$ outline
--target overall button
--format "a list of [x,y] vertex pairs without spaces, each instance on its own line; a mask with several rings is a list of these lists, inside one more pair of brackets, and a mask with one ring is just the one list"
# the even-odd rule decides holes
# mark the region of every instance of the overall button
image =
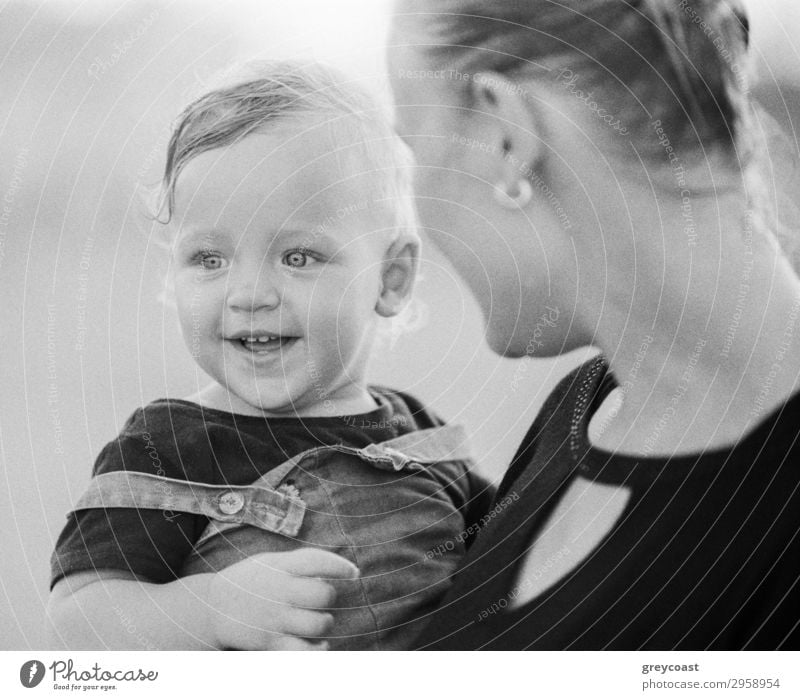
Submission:
[[244,498],[238,493],[229,491],[220,497],[218,506],[221,512],[228,515],[232,515],[240,511],[244,505]]

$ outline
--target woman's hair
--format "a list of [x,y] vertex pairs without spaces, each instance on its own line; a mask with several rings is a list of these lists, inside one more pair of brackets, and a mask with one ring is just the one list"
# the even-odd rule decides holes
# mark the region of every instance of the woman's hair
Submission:
[[415,222],[410,171],[411,157],[407,148],[396,134],[382,105],[376,98],[349,77],[327,66],[282,60],[278,61],[253,61],[228,71],[214,87],[186,107],[177,119],[168,146],[159,211],[166,211],[166,223],[170,220],[174,207],[175,187],[180,174],[189,161],[204,152],[234,144],[251,133],[293,120],[311,117],[326,120],[334,130],[340,128],[349,129],[346,145],[374,170],[373,180],[381,204],[389,210],[398,229],[414,230]]
[[[721,153],[743,171],[752,209],[777,235],[790,259],[798,236],[776,217],[769,203],[778,195],[770,191],[764,129],[770,119],[751,104],[747,86],[749,25],[739,0],[420,0],[394,19],[408,42],[429,59],[429,65],[443,76],[456,76],[447,87],[456,90],[463,105],[469,107],[475,93],[465,76],[487,71],[500,72],[521,84],[530,79],[558,80],[566,74],[571,81],[565,86],[589,94],[597,105],[614,114],[618,129],[629,137],[640,155],[666,161],[664,138],[680,153]],[[800,270],[800,262],[795,255],[794,266]]]
[[[617,112],[616,117],[632,134],[651,135],[641,141],[653,144],[651,123],[659,119],[675,144],[684,141],[732,145],[739,125],[745,119],[746,91],[744,59],[748,40],[748,23],[735,0],[438,0],[419,2],[419,13],[410,13],[400,20],[413,26],[412,33],[435,65],[468,73],[493,70],[521,80],[538,70],[556,78],[567,70],[582,91],[592,90],[597,104]],[[456,81],[466,103],[471,99],[469,81]]]

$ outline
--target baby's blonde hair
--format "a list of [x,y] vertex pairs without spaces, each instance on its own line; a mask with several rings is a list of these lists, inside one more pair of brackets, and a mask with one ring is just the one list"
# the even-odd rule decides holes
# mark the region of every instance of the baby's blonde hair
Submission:
[[285,124],[287,119],[312,117],[329,118],[332,125],[346,117],[349,128],[355,127],[359,152],[372,169],[380,203],[391,213],[396,230],[417,231],[410,172],[411,154],[393,128],[388,114],[378,99],[354,80],[338,70],[320,64],[286,60],[274,61],[250,61],[227,72],[217,85],[187,106],[177,119],[168,146],[159,212],[166,212],[166,224],[173,214],[177,178],[189,161],[204,152],[233,144],[250,134],[278,122]]

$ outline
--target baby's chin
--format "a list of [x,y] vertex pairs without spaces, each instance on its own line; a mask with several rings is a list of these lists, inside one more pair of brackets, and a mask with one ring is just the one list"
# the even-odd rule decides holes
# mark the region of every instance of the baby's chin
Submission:
[[273,386],[242,386],[242,382],[230,381],[226,384],[217,380],[226,397],[220,400],[236,413],[264,417],[287,417],[296,415],[299,407],[304,405],[301,399],[295,399],[292,394],[282,382],[268,382]]
[[249,392],[247,396],[239,399],[255,414],[270,418],[289,417],[317,415],[314,404],[300,397],[294,397],[285,392],[258,391],[260,392]]
[[246,407],[247,412],[269,418],[292,417],[330,417],[367,412],[375,407],[370,399],[370,405],[363,405],[346,394],[342,395],[330,387],[323,390],[320,386],[297,385],[290,386],[278,380],[260,383],[257,387],[251,387],[237,392],[235,388],[229,387],[229,391],[237,396],[239,403]]

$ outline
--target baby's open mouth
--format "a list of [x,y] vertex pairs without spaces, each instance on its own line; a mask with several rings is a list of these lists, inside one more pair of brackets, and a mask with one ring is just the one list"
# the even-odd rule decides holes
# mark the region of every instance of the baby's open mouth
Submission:
[[269,335],[260,335],[258,336],[247,336],[234,339],[234,342],[238,342],[244,349],[257,354],[265,354],[277,351],[285,348],[292,343],[297,340],[297,337],[291,336]]

